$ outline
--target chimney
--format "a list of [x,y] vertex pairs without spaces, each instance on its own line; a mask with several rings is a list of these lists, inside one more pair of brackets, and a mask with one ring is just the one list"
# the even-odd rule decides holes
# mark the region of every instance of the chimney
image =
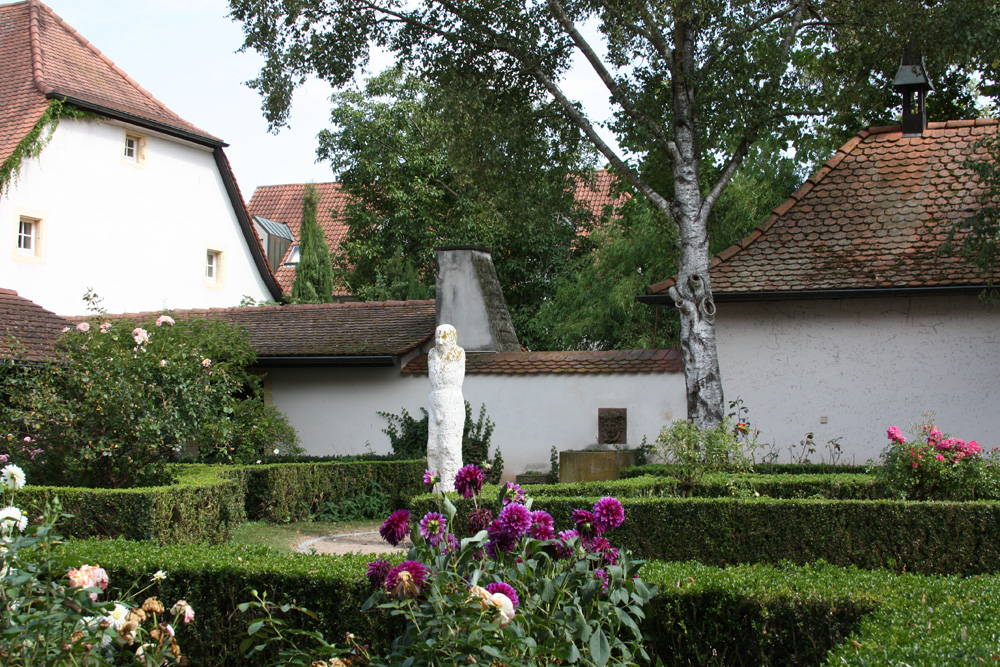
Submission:
[[933,88],[926,74],[926,69],[923,56],[914,55],[907,49],[903,53],[902,61],[893,83],[893,88],[903,94],[902,123],[903,136],[921,136],[926,126],[926,117],[925,98],[927,92],[933,92]]
[[436,249],[437,268],[436,297],[437,325],[450,324],[457,328],[458,342],[468,353],[514,351],[519,350],[520,346],[497,277],[489,249],[475,246],[456,246]]

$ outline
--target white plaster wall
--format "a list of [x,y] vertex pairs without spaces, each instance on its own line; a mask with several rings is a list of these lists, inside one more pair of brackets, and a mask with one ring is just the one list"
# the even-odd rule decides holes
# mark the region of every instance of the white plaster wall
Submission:
[[[0,201],[0,286],[17,290],[20,294],[59,314],[81,314],[87,311],[81,298],[88,287],[104,298],[103,306],[110,312],[236,306],[244,294],[259,299],[271,298],[253,260],[210,150],[136,129],[146,140],[145,161],[140,167],[123,160],[124,126],[110,121],[63,119],[40,156],[23,164],[19,180]],[[16,238],[20,215],[42,218],[42,257],[24,262],[17,259]],[[214,286],[204,281],[206,250],[222,251],[222,281]]]
[[[683,373],[653,374],[467,375],[463,387],[464,397],[472,406],[473,418],[478,418],[480,405],[485,403],[488,417],[497,425],[490,443],[501,448],[507,477],[532,469],[549,470],[549,448],[554,445],[559,450],[580,449],[597,442],[597,408],[627,408],[629,446],[639,445],[644,436],[653,441],[664,424],[686,415]],[[420,418],[420,407],[427,407],[430,388],[427,376],[402,376],[397,368],[293,368],[268,370],[274,404],[289,416],[309,454],[318,455],[365,453],[365,442],[370,442],[374,453],[389,453],[389,439],[381,431],[387,423],[376,411],[399,414],[403,408]]]
[[750,410],[750,420],[761,430],[761,439],[782,449],[782,460],[789,460],[788,446],[797,444],[811,431],[820,447],[812,461],[817,461],[828,439],[840,437],[846,462],[862,463],[878,456],[887,443],[885,429],[892,424],[906,431],[927,411],[935,411],[940,429],[967,440],[976,439],[986,448],[1000,446],[1000,318],[1000,308],[983,306],[975,296],[736,303],[718,303],[717,333],[721,373],[727,401],[740,397]]

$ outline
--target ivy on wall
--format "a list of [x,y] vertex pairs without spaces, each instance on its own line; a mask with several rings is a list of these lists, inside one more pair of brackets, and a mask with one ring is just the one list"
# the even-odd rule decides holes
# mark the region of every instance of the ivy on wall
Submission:
[[0,166],[0,195],[6,194],[11,184],[16,181],[24,160],[38,157],[43,149],[51,139],[60,120],[64,117],[79,119],[93,117],[93,114],[81,110],[58,99],[53,99],[46,110],[39,119],[28,134],[20,141],[11,154]]

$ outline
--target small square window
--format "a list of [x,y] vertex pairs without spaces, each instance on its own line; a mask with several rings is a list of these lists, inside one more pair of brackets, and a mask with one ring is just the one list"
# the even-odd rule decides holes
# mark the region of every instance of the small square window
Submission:
[[124,162],[139,166],[143,165],[145,158],[146,138],[140,135],[126,132],[124,138],[122,158]]
[[219,252],[209,250],[206,255],[205,276],[206,281],[211,282],[219,282],[220,254]]
[[29,218],[21,217],[19,222],[19,226],[17,238],[17,249],[19,253],[33,255],[37,254],[38,246],[38,236],[40,225],[38,220]]

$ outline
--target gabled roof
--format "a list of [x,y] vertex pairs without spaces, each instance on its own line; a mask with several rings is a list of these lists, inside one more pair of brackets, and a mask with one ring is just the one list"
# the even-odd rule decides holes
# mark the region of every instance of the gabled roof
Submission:
[[[810,298],[818,296],[874,296],[883,294],[977,290],[985,283],[969,263],[957,256],[941,256],[938,252],[954,223],[970,216],[978,207],[982,188],[962,163],[974,155],[976,144],[987,133],[997,133],[997,121],[990,119],[929,123],[922,137],[904,137],[899,126],[870,128],[857,134],[749,236],[712,259],[710,275],[715,300]],[[675,283],[673,278],[646,288],[649,295],[663,295]]]
[[[214,318],[224,320],[247,329],[250,344],[256,349],[259,364],[274,364],[302,362],[311,364],[337,357],[349,362],[350,358],[397,357],[406,354],[432,338],[436,328],[434,300],[422,301],[351,302],[334,304],[310,304],[214,309],[194,309],[169,311],[174,318]],[[112,318],[142,319],[160,313],[115,314]],[[385,363],[391,364],[393,360],[385,359]]]
[[[301,224],[303,194],[306,184],[294,184],[259,186],[254,192],[248,205],[253,215],[288,225],[297,240]],[[321,196],[318,208],[318,221],[324,231],[330,251],[335,253],[349,230],[343,214],[351,199],[338,182],[314,184]],[[592,183],[576,181],[576,197],[578,201],[588,206],[596,219],[600,219],[609,205],[619,206],[630,198],[627,193],[617,194],[613,193],[616,177],[606,170],[598,170]],[[294,245],[288,251],[277,272],[278,281],[285,293],[289,293],[294,282],[296,270],[295,265],[287,264],[288,255],[296,250]]]
[[80,109],[210,147],[244,236],[248,244],[256,266],[273,298],[280,299],[281,291],[267,261],[265,252],[253,227],[227,158],[222,150],[225,142],[187,122],[155,98],[44,4],[36,0],[0,5],[0,165],[7,160],[40,119],[53,99],[65,100]]
[[43,114],[51,99],[65,99],[77,106],[99,114],[171,134],[214,147],[226,145],[222,141],[182,119],[138,84],[50,9],[38,0],[0,5],[0,98],[0,162],[6,160]]
[[16,291],[8,289],[0,289],[0,359],[24,361],[44,361],[52,358],[55,340],[66,327],[72,326],[71,322],[29,300],[19,296]]
[[[516,351],[492,353],[468,354],[466,360],[466,375],[485,374],[519,375],[528,374],[572,374],[682,372],[684,367],[681,352],[674,349],[643,350],[578,351]],[[410,361],[402,370],[403,374],[422,375],[428,374],[427,355],[423,354]]]

